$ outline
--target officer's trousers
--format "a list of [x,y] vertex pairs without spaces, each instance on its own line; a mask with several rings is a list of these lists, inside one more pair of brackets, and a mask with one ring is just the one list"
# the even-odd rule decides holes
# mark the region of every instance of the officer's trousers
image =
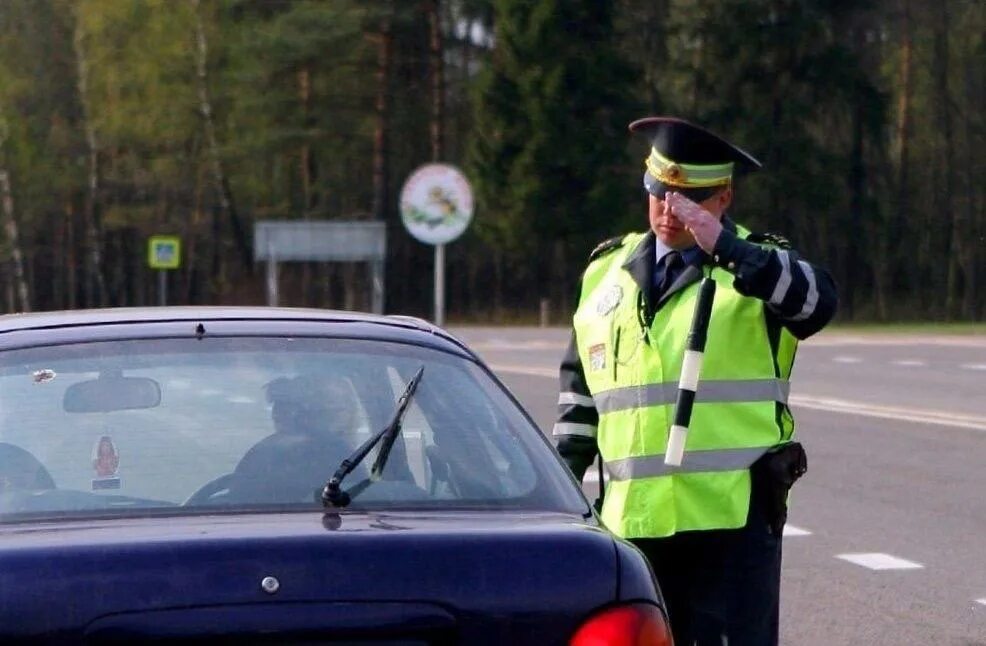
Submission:
[[779,602],[782,540],[770,532],[757,496],[753,496],[746,526],[742,529],[684,532],[661,539],[635,539],[631,541],[646,555],[654,570],[668,609],[675,646],[769,646],[778,644]]

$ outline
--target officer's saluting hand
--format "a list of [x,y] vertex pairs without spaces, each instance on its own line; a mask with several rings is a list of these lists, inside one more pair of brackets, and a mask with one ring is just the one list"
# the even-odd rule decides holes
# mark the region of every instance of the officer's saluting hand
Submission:
[[679,220],[691,234],[699,247],[708,254],[713,253],[717,241],[723,230],[721,221],[700,205],[690,200],[681,193],[671,191],[666,193],[664,201],[673,216]]

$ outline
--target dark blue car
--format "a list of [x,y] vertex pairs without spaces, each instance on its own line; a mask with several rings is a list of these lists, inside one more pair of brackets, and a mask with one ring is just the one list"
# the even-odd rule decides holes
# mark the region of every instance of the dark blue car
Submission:
[[256,308],[157,308],[6,316],[0,319],[0,644],[17,641],[97,644],[145,641],[317,644],[670,644],[653,574],[638,551],[607,533],[570,475],[524,411],[472,352],[443,331],[418,320],[321,311]]

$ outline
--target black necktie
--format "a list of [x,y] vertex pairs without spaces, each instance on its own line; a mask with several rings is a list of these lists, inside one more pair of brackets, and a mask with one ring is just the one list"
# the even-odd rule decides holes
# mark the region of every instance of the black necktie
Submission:
[[655,283],[656,295],[659,299],[671,286],[685,264],[680,253],[676,251],[672,251],[668,253],[658,262],[655,273]]

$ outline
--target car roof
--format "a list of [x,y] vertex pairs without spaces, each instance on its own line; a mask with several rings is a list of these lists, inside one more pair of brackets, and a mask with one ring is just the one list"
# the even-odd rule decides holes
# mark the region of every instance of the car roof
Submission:
[[309,328],[314,324],[330,324],[332,335],[360,338],[366,335],[377,339],[422,344],[475,356],[465,345],[450,333],[420,318],[398,315],[381,315],[357,312],[309,308],[294,308],[251,306],[167,306],[161,307],[89,309],[0,315],[0,338],[15,336],[20,338],[37,340],[51,331],[73,331],[84,335],[87,328],[119,326],[128,330],[127,336],[133,336],[134,328],[153,325],[159,329],[161,324],[213,323],[232,322],[240,323],[239,329],[254,328],[254,333],[263,331],[263,323],[296,324]]

